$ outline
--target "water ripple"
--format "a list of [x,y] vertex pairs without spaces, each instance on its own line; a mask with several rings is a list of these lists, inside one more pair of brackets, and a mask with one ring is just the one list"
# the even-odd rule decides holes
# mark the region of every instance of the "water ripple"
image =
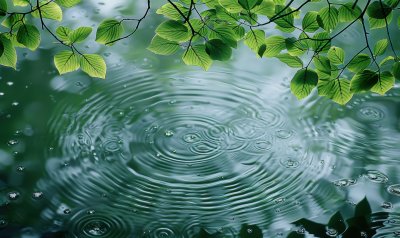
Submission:
[[[39,191],[52,191],[55,209],[66,199],[72,212],[81,207],[107,205],[107,209],[89,216],[84,212],[75,215],[67,225],[80,237],[110,237],[113,232],[122,232],[120,237],[132,232],[149,237],[187,237],[205,228],[212,233],[237,234],[233,229],[244,223],[260,225],[262,229],[267,229],[267,225],[274,222],[273,217],[280,219],[287,216],[299,217],[303,209],[317,212],[321,210],[319,196],[339,196],[332,184],[323,189],[313,186],[313,182],[330,173],[328,158],[321,163],[321,154],[317,147],[325,144],[317,140],[304,140],[305,128],[301,121],[292,122],[287,114],[295,112],[283,107],[280,101],[272,102],[259,93],[268,89],[274,94],[273,86],[268,83],[254,82],[254,78],[248,72],[242,73],[217,72],[197,74],[190,72],[169,72],[155,76],[146,72],[137,72],[134,76],[110,72],[116,77],[87,90],[81,97],[82,103],[71,103],[75,97],[60,102],[63,114],[57,113],[48,124],[53,137],[54,150],[49,151],[47,169],[50,180],[39,183]],[[103,216],[111,208],[122,216]],[[121,231],[114,231],[113,227],[122,227]],[[156,213],[159,220],[151,221]],[[127,228],[141,227],[134,231]]]

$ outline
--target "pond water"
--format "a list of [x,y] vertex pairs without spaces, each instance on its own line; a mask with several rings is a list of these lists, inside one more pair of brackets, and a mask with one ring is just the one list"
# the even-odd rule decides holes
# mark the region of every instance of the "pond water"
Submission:
[[[340,211],[345,218],[351,217],[356,203],[366,197],[372,209],[372,221],[380,224],[374,237],[394,237],[400,235],[400,90],[397,86],[385,96],[367,94],[356,97],[345,107],[314,95],[300,102],[290,93],[289,84],[294,71],[273,60],[258,59],[245,49],[239,49],[232,62],[214,65],[208,72],[182,65],[178,57],[158,57],[144,50],[155,24],[151,22],[133,39],[115,48],[107,48],[103,53],[109,63],[107,80],[91,79],[78,72],[59,77],[52,66],[52,50],[43,49],[35,53],[25,52],[18,71],[2,69],[0,84],[0,237],[239,237],[259,237],[259,229],[267,237],[286,237],[291,231],[313,237],[292,222],[305,218],[325,224],[335,212]],[[327,228],[329,237],[335,237],[336,233]],[[96,46],[88,45],[88,49],[97,50]],[[74,16],[85,13],[78,11]]]

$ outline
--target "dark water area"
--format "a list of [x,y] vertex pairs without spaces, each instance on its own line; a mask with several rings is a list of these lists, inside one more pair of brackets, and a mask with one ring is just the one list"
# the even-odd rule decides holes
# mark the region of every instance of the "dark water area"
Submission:
[[[52,51],[46,49],[26,54],[17,71],[2,68],[0,82],[0,238],[73,237],[144,237],[149,238],[188,237],[287,237],[289,233],[300,235],[295,237],[313,237],[305,225],[293,223],[303,218],[325,224],[339,210],[345,219],[352,217],[358,203],[366,197],[373,213],[368,217],[375,237],[400,237],[400,90],[398,85],[384,96],[369,94],[357,96],[347,106],[340,106],[313,93],[311,97],[299,102],[291,95],[289,87],[292,71],[276,61],[257,59],[246,50],[240,50],[230,63],[218,64],[206,72],[196,68],[183,65],[178,58],[157,57],[144,50],[143,42],[139,40],[133,44],[140,50],[127,53],[131,46],[125,43],[115,50],[108,49],[102,53],[110,63],[107,80],[91,79],[78,72],[62,76],[57,74],[52,64]],[[323,237],[341,237],[338,232],[326,225]],[[367,238],[372,233],[362,230]]]

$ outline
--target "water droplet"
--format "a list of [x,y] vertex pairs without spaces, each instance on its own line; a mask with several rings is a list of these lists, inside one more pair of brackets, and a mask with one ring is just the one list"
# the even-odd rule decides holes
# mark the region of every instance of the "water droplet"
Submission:
[[390,185],[387,189],[388,192],[393,195],[400,196],[400,184],[393,184],[395,185]]
[[371,181],[377,183],[386,183],[388,181],[388,177],[382,173],[378,171],[374,170],[370,170],[366,172],[365,177],[366,177]]
[[326,232],[326,234],[330,237],[335,237],[339,234],[338,233],[335,229],[331,228],[328,228]]
[[283,197],[282,197],[275,199],[274,203],[275,202],[277,204],[285,202],[285,198]]
[[357,183],[357,180],[355,179],[341,179],[333,182],[335,186],[341,187],[345,187],[353,185]]
[[10,140],[9,140],[7,144],[10,146],[13,146],[18,144],[20,142],[18,140],[12,139]]
[[247,231],[248,234],[250,234],[254,231],[250,228],[248,228]]
[[7,226],[8,222],[4,219],[0,219],[0,228],[5,228],[3,227]]
[[67,209],[69,208],[66,209],[62,212],[67,215],[71,213],[71,209]]
[[305,234],[306,231],[305,228],[301,227],[299,229],[298,228],[296,232],[299,234]]
[[4,96],[5,94],[2,92],[0,92],[0,96]]
[[364,237],[367,238],[368,236],[366,232],[365,231],[361,231],[360,235],[362,236],[360,237]]
[[35,192],[32,194],[32,198],[38,200],[42,198],[43,198],[43,192]]
[[357,115],[358,115],[359,118],[364,121],[370,122],[382,120],[384,117],[384,113],[381,109],[370,106],[368,106],[360,109]]
[[17,200],[20,196],[19,192],[9,192],[8,194],[8,198],[11,200]]
[[169,130],[166,130],[164,134],[166,137],[172,137],[174,135],[173,131]]
[[281,161],[281,163],[284,167],[289,168],[293,168],[291,169],[298,168],[300,166],[300,162],[296,160],[292,159],[286,159],[288,160],[284,159],[286,160]]
[[18,172],[24,172],[25,168],[26,167],[20,166],[18,166],[17,169]]
[[183,140],[188,143],[193,143],[199,140],[200,139],[198,135],[191,133],[184,135]]
[[381,205],[382,208],[387,209],[391,209],[393,207],[392,203],[388,202],[383,202]]
[[108,232],[110,227],[109,226],[107,223],[100,221],[94,221],[85,225],[83,229],[86,234],[96,236],[101,236],[107,233]]
[[87,213],[88,214],[92,215],[95,214],[95,210],[88,210]]
[[276,136],[279,138],[283,139],[287,139],[291,137],[293,135],[293,131],[287,130],[286,130],[280,129],[282,130],[278,130],[276,133]]
[[6,85],[10,86],[14,85],[14,83],[10,81],[6,83],[8,84]]
[[10,105],[14,106],[18,106],[20,104],[17,102],[12,102],[12,104]]

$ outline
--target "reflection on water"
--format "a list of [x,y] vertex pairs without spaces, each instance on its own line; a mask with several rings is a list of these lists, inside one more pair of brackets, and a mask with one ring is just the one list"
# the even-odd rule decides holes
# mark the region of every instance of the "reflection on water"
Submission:
[[[1,186],[0,231],[7,237],[25,237],[26,233],[38,238],[42,233],[70,237],[206,237],[212,234],[234,237],[249,230],[242,224],[254,224],[267,237],[284,237],[292,231],[307,231],[290,224],[303,217],[327,220],[337,209],[345,213],[366,195],[374,211],[384,210],[390,214],[378,230],[377,237],[395,233],[399,223],[396,219],[400,194],[398,166],[399,144],[399,115],[396,91],[390,96],[375,98],[365,97],[357,99],[344,108],[322,99],[311,98],[302,104],[292,98],[286,84],[245,71],[229,71],[217,67],[212,72],[185,71],[168,71],[161,73],[151,70],[134,69],[129,73],[123,73],[129,64],[112,69],[108,80],[90,82],[85,79],[70,81],[56,76],[50,83],[51,96],[46,105],[53,109],[42,115],[41,124],[29,117],[20,120],[35,124],[13,124],[12,97],[2,102],[1,120],[9,126],[3,144],[0,148],[2,168]],[[21,101],[20,106],[34,113],[36,109],[29,109],[28,102]],[[36,133],[36,125],[43,125]]]

